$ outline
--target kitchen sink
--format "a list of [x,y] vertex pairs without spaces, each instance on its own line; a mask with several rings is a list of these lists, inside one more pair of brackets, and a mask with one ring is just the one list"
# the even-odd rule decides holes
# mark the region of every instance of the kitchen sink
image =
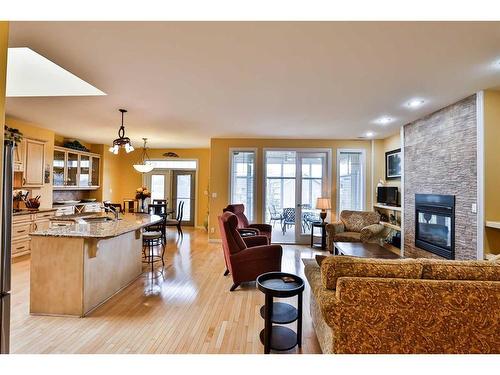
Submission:
[[98,223],[101,222],[115,221],[113,218],[104,216],[102,217],[92,217],[82,218],[83,221],[91,223],[96,222]]

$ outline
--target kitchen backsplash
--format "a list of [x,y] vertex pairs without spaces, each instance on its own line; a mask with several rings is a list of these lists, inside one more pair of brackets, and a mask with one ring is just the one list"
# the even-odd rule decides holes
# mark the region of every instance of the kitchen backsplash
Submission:
[[58,201],[77,200],[86,199],[90,198],[90,191],[78,190],[54,190],[53,195],[53,200],[54,202]]

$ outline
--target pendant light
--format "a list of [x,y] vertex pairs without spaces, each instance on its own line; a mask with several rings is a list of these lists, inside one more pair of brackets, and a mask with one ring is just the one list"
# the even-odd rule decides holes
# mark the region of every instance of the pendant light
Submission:
[[139,172],[143,173],[147,173],[153,170],[154,168],[155,167],[151,164],[146,163],[150,161],[150,160],[148,155],[146,146],[147,142],[147,138],[142,138],[144,142],[143,149],[142,158],[140,162],[133,165],[134,169]]
[[109,151],[116,155],[121,147],[124,148],[127,153],[134,151],[134,147],[131,144],[131,142],[129,138],[125,136],[124,118],[124,114],[128,111],[124,109],[118,109],[121,113],[121,126],[120,126],[118,134],[119,138],[118,138],[113,141],[113,146],[109,147]]

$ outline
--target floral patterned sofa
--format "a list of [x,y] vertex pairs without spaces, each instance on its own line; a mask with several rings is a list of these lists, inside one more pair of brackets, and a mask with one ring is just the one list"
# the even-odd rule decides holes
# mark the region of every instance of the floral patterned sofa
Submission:
[[340,220],[326,225],[327,237],[327,246],[330,251],[333,249],[333,242],[378,242],[383,232],[384,228],[380,223],[380,217],[379,213],[372,211],[355,211],[343,210],[340,214]]
[[392,260],[331,256],[322,258],[318,256],[317,260],[305,260],[305,274],[311,288],[310,307],[313,323],[323,353],[500,353],[500,261],[455,261],[420,259],[404,259]]

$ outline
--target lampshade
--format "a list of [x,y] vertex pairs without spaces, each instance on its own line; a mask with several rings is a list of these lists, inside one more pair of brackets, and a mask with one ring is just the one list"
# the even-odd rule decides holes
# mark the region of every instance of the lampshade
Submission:
[[151,172],[154,168],[154,166],[150,163],[149,157],[147,153],[147,148],[146,146],[147,142],[147,138],[143,138],[144,143],[143,147],[143,151],[141,160],[137,163],[136,162],[133,166],[135,170],[142,173],[146,173]]
[[327,210],[331,209],[331,199],[329,198],[317,198],[316,207],[316,209]]
[[139,171],[137,172],[146,173],[151,172],[154,168],[154,166],[149,164],[134,164],[133,166],[135,170]]

